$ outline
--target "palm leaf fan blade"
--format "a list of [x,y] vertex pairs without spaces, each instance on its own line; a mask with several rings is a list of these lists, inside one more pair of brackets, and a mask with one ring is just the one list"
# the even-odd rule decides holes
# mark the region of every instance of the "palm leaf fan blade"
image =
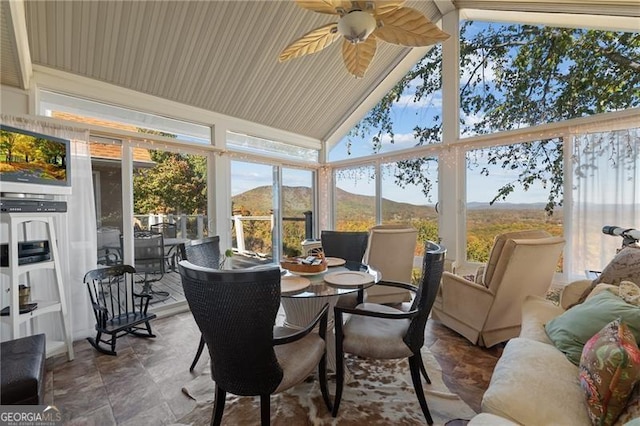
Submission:
[[348,9],[352,3],[350,1],[336,0],[296,0],[296,4],[301,7],[305,9],[311,10],[319,13],[332,14],[338,14],[337,9],[339,8]]
[[448,39],[449,35],[442,31],[417,10],[405,7],[401,7],[379,17],[382,21],[383,25],[374,31],[375,36],[386,42],[410,47],[425,46]]
[[344,39],[342,48],[343,60],[348,71],[357,78],[362,78],[364,75],[376,52],[377,42],[375,37],[372,35],[367,38],[365,42],[353,44]]
[[317,28],[304,35],[287,46],[281,53],[278,61],[283,62],[290,59],[318,52],[331,44],[340,36],[337,30],[337,23],[332,23],[327,25]]
[[380,17],[385,14],[389,13],[397,9],[402,6],[406,2],[403,0],[382,0],[375,2],[375,7],[374,12],[376,17]]

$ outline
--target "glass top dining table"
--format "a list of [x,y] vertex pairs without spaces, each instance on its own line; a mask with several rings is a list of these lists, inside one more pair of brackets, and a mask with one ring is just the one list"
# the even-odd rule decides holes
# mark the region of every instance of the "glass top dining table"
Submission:
[[[311,275],[299,275],[283,270],[282,282],[286,281],[287,277],[296,278],[305,278],[309,281],[307,285],[294,291],[286,291],[281,293],[281,301],[285,314],[283,327],[294,329],[302,329],[310,322],[325,304],[329,304],[329,312],[326,341],[327,345],[327,369],[331,372],[336,372],[335,346],[333,314],[333,309],[341,295],[357,292],[357,303],[362,303],[365,289],[370,287],[381,280],[382,276],[380,272],[364,264],[348,261],[342,265],[330,267],[324,272]],[[352,281],[346,280],[344,285],[335,284],[330,278],[331,274],[344,273],[358,272],[364,284],[358,285]],[[345,369],[345,382],[349,383],[351,379],[349,371]],[[362,274],[370,274],[370,279],[366,276]]]
[[[318,298],[339,296],[360,291],[372,286],[381,280],[381,273],[369,266],[358,262],[347,261],[342,265],[338,266],[328,267],[326,271],[316,274],[296,274],[283,269],[283,282],[290,278],[300,277],[304,281],[308,280],[309,284],[306,287],[289,291],[283,286],[283,290],[281,294],[281,298]],[[335,277],[338,273],[358,272],[367,274],[371,276],[371,280],[365,279],[366,283],[361,284],[347,283],[341,285],[338,280],[332,280],[326,281],[325,277],[331,276]]]

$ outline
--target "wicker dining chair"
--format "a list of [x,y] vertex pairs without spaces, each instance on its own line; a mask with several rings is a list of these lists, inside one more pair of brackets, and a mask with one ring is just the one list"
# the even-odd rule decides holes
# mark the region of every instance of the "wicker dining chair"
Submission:
[[[344,385],[344,353],[349,353],[362,358],[383,359],[395,359],[408,358],[413,385],[422,410],[429,425],[433,423],[423,391],[420,374],[422,373],[427,383],[431,383],[421,357],[421,349],[424,343],[425,326],[439,288],[444,265],[446,248],[427,240],[425,247],[422,276],[418,287],[406,283],[381,281],[376,285],[389,286],[403,288],[415,293],[410,309],[405,311],[385,305],[373,303],[363,303],[354,308],[336,306],[334,309],[336,342],[336,392],[332,416],[337,417]],[[349,314],[347,318],[343,325],[344,314]]]
[[[197,240],[193,240],[184,244],[180,244],[179,249],[179,256],[181,260],[187,260],[194,265],[206,267],[214,269],[219,269],[221,256],[220,245],[220,236],[212,236]],[[203,351],[205,343],[204,337],[201,335],[196,354],[190,367],[190,371],[193,371]]]
[[[304,381],[317,366],[322,397],[330,412],[332,405],[328,395],[326,369],[326,344],[325,340],[328,312],[328,305],[324,306],[312,321],[302,331],[274,327],[280,303],[280,269],[276,267],[238,270],[218,270],[194,265],[184,259],[178,265],[186,298],[194,318],[204,337],[211,359],[211,371],[215,386],[215,398],[211,424],[219,425],[222,419],[227,392],[241,396],[260,396],[261,425],[270,424],[270,395],[284,391]],[[319,333],[311,332],[319,325]]]
[[343,231],[321,230],[321,241],[324,254],[328,257],[337,257],[349,261],[362,262],[367,245],[369,234],[367,231]]

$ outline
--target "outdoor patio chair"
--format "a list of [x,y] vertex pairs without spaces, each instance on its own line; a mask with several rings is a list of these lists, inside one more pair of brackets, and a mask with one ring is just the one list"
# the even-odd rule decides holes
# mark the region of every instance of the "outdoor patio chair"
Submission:
[[[96,337],[87,339],[94,348],[103,353],[110,355],[116,355],[116,344],[117,338],[129,334],[141,337],[154,337],[149,321],[156,318],[155,314],[147,312],[151,296],[136,293],[134,286],[136,269],[129,265],[114,265],[93,270],[86,273],[83,280],[88,289],[93,310],[96,320],[95,328],[97,332]],[[111,336],[105,339],[104,335]]]
[[[197,240],[193,240],[188,243],[179,245],[179,251],[181,260],[186,260],[195,265],[215,269],[219,269],[221,256],[220,247],[220,236],[212,236]],[[189,370],[193,371],[203,351],[205,343],[204,337],[201,335],[197,351]]]
[[165,272],[164,238],[162,234],[146,231],[134,232],[134,261],[137,274],[141,274],[145,277],[139,282],[142,286],[141,294],[146,294],[153,297],[150,303],[154,303],[165,300],[170,296],[169,292],[160,290],[160,291],[153,289],[153,283],[161,280]]
[[[327,327],[328,305],[324,306],[312,321],[302,331],[274,327],[280,303],[280,271],[278,267],[238,270],[218,270],[197,266],[183,260],[178,265],[186,298],[195,320],[205,339],[211,359],[211,372],[215,385],[215,398],[211,425],[221,424],[227,392],[242,396],[260,396],[261,425],[270,424],[270,395],[284,391],[302,382],[317,368],[323,400],[331,412],[331,405],[327,389],[325,336]],[[318,333],[312,332],[316,326],[320,327]]]
[[97,263],[101,265],[114,265],[123,263],[122,234],[118,228],[106,227],[102,227],[97,229],[97,257],[98,255]]
[[[408,358],[413,385],[422,410],[429,425],[433,423],[423,391],[420,375],[421,372],[427,383],[431,383],[422,361],[421,350],[424,343],[425,326],[440,285],[446,249],[440,245],[426,241],[423,262],[422,277],[417,287],[407,283],[383,281],[376,285],[395,287],[405,289],[415,294],[409,310],[405,311],[385,305],[373,303],[364,303],[352,308],[336,306],[334,309],[336,342],[336,392],[332,416],[337,416],[343,391],[344,381],[344,353],[349,353],[363,358],[384,359],[395,359]],[[349,314],[347,318],[343,325],[344,314]]]
[[[174,223],[164,222],[160,222],[162,223],[157,223],[150,226],[149,229],[151,232],[158,233],[162,234],[165,241],[165,243],[167,239],[173,239],[177,238],[177,225]],[[167,269],[170,271],[175,271],[176,260],[178,255],[178,248],[174,245],[169,245],[164,248],[164,253]]]

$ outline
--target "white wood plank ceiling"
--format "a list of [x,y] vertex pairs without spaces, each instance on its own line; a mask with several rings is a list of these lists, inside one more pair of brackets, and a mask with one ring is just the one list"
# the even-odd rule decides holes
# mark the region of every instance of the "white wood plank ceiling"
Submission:
[[[288,43],[310,30],[326,23],[335,21],[335,17],[301,9],[290,1],[98,1],[26,0],[23,7],[31,63],[71,73],[223,114],[325,141],[411,50],[382,42],[364,79],[355,79],[344,69],[339,42],[314,55],[279,63],[277,59],[280,52]],[[640,17],[639,0],[593,0],[552,2],[546,1],[445,0],[438,6],[434,0],[407,1],[408,6],[418,9],[434,22],[439,20],[446,6],[523,11],[587,13]],[[25,88],[25,71],[21,71],[15,21],[17,12],[8,9],[8,1],[2,0],[1,15],[1,84]]]

